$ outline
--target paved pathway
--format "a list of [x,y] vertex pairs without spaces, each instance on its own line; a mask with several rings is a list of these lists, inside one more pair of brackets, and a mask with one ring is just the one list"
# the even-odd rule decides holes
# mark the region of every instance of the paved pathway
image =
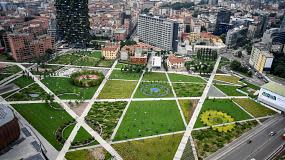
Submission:
[[[213,71],[204,90],[203,94],[197,105],[197,106],[187,127],[183,137],[180,143],[177,151],[174,157],[174,160],[180,160],[182,156],[184,150],[186,146],[188,140],[191,135],[191,131],[193,130],[195,123],[198,117],[203,104],[207,97],[207,95],[211,86],[217,70],[221,59],[221,57],[218,58]],[[197,155],[195,149],[196,148],[193,148],[194,155],[197,159]]]
[[181,108],[179,101],[178,102],[177,96],[171,81],[169,77],[167,72],[165,72],[166,78],[167,76],[168,83],[169,83],[173,94],[177,105],[182,119],[185,126],[186,128],[187,124],[187,123],[184,115]]

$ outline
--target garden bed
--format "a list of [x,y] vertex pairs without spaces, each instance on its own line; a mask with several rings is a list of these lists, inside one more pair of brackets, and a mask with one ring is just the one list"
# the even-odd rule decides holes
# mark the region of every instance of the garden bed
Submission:
[[173,94],[170,86],[168,82],[144,82],[142,81],[139,86],[134,96],[136,98],[156,98],[169,97],[173,97]]
[[127,142],[123,143],[113,144],[112,147],[116,150],[117,150],[124,160],[152,160],[156,159],[167,160],[171,160],[173,159],[180,142],[182,137],[182,134],[174,134],[172,135],[159,137],[142,140]]
[[175,92],[178,98],[179,97],[198,97],[202,96],[204,89],[206,85],[207,84],[201,84],[185,83],[174,83],[173,86]]
[[86,122],[96,131],[101,134],[102,138],[106,140],[109,139],[112,134],[114,129],[116,126],[119,119],[120,118],[123,111],[126,106],[127,102],[95,102],[92,107],[88,114],[85,118]]
[[174,82],[194,82],[201,83],[205,83],[205,80],[200,77],[196,76],[185,75],[181,74],[169,73],[168,75],[171,81]]

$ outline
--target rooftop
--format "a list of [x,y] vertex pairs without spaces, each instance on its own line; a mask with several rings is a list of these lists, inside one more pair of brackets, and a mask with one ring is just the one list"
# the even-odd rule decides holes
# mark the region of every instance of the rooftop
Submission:
[[270,82],[266,84],[260,87],[267,90],[268,90],[277,94],[285,97],[285,86],[282,85],[275,82]]
[[14,119],[14,115],[12,110],[6,105],[4,104],[0,104],[0,126],[2,126]]

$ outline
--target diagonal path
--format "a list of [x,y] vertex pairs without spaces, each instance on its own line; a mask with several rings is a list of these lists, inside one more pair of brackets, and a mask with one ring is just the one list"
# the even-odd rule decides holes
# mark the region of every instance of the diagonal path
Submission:
[[77,120],[78,123],[75,126],[67,140],[62,149],[58,155],[56,159],[56,160],[60,160],[64,159],[65,154],[67,153],[71,145],[71,143],[74,139],[77,133],[81,126],[98,142],[102,145],[102,147],[106,149],[110,154],[118,160],[120,160],[122,159],[120,155],[112,148],[110,144],[109,144],[95,131],[87,124],[85,123],[84,119],[87,115],[96,99],[99,95],[104,86],[108,80],[108,79],[111,74],[117,63],[117,61],[116,60],[112,67],[108,72],[104,79],[98,88],[91,100],[88,104],[86,108],[82,114]]
[[120,125],[122,122],[123,118],[125,115],[129,107],[136,92],[143,78],[145,72],[144,70],[133,92],[130,99],[129,100],[126,107],[125,108],[117,124],[111,137],[111,140],[113,140],[118,130]]
[[[186,146],[188,140],[191,135],[191,133],[194,127],[196,121],[198,117],[203,104],[207,97],[208,93],[213,81],[217,70],[221,59],[221,57],[219,56],[216,62],[213,72],[212,72],[207,84],[205,88],[202,96],[198,103],[198,104],[194,112],[189,124],[188,125],[180,143],[176,152],[175,157],[174,155],[174,160],[180,160],[182,156],[184,150]],[[196,148],[193,148],[194,156],[195,154],[197,159],[197,155],[195,149]]]

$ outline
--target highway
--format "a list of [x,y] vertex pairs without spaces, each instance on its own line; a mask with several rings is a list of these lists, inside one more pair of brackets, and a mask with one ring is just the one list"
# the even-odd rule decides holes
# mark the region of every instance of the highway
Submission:
[[[285,141],[281,139],[281,135],[285,132],[284,127],[285,129],[285,117],[279,115],[268,120],[263,123],[263,125],[260,125],[251,130],[247,133],[241,136],[241,137],[219,150],[205,159],[210,160],[249,160],[253,159],[260,160],[264,160],[277,150],[281,146],[285,144]],[[278,133],[272,137],[268,134],[272,131],[276,131]],[[247,142],[251,139],[251,143]]]

